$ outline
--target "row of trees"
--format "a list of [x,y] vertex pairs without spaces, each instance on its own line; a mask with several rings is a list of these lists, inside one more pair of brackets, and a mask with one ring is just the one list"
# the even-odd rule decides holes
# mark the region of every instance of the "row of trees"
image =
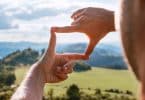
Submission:
[[[137,100],[135,96],[133,94],[131,91],[132,94],[129,94],[125,92],[125,91],[121,94],[117,92],[107,92],[104,90],[98,89],[98,88],[92,91],[94,92],[90,93],[92,94],[85,92],[76,85],[75,84],[71,84],[73,85],[70,85],[67,89],[65,94],[63,95],[58,96],[54,96],[54,92],[53,89],[50,89],[48,93],[43,98],[43,100]],[[7,86],[3,87],[3,91],[1,88],[0,91],[0,100],[9,100],[11,96],[15,89],[16,88],[10,87],[5,87]],[[89,89],[87,90],[91,91],[93,90]],[[119,91],[121,90],[115,89]]]
[[[49,91],[47,96],[43,97],[43,100],[136,100],[136,99],[132,92],[130,93],[132,94],[129,94],[124,91],[123,92],[121,95],[119,92],[109,91],[109,92],[105,90],[104,91],[99,89],[95,89],[93,93],[92,94],[88,93],[85,92],[80,89],[77,85],[73,84],[74,85],[70,85],[67,89],[66,92],[67,93],[61,96],[57,97],[54,96],[54,94],[53,89],[49,89],[51,90]],[[114,90],[120,91],[122,90],[115,89]],[[89,88],[88,89],[89,91],[93,91]]]
[[13,85],[16,79],[14,72],[14,68],[9,66],[2,66],[1,64],[0,69],[0,100],[9,100],[9,99],[12,94],[14,90],[14,89]]

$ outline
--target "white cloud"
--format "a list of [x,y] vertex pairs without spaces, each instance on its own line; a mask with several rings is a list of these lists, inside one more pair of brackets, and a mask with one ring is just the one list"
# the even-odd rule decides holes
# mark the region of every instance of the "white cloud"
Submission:
[[[91,6],[100,7],[106,8],[114,10],[117,8],[117,0],[60,0],[62,1],[54,0],[1,0],[0,3],[0,18],[3,20],[0,20],[0,41],[28,41],[43,42],[47,41],[47,36],[49,36],[49,35],[48,31],[51,26],[56,25],[54,26],[59,25],[63,26],[65,25],[69,25],[71,21],[70,16],[72,12],[80,8],[85,7]],[[60,42],[73,41],[74,39],[70,37],[74,36],[78,42],[85,41],[89,41],[86,39],[84,39],[82,35],[75,35],[71,35],[62,37],[60,36],[59,40]],[[104,39],[103,41],[112,41],[115,35],[110,35],[110,37]],[[117,37],[115,41],[118,41]]]
[[107,34],[108,35],[104,37],[100,42],[101,43],[106,43],[113,44],[117,44],[121,45],[120,33],[118,32],[111,32]]

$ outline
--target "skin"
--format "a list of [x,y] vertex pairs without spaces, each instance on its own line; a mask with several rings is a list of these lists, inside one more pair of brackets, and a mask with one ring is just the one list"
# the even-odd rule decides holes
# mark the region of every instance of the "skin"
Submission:
[[132,69],[140,83],[140,100],[145,100],[145,44],[144,46],[145,40],[145,27],[144,29],[145,23],[145,1],[143,0],[122,0],[121,10],[120,17],[120,28],[119,28],[121,33],[122,41],[126,57],[127,57],[128,64],[130,65]]
[[107,33],[115,30],[114,26],[115,25],[111,23],[113,22],[114,24],[114,12],[112,11],[101,8],[97,8],[87,7],[89,8],[84,8],[77,11],[73,13],[74,14],[70,17],[75,21],[72,22],[70,26],[58,27],[53,27],[54,31],[60,33],[64,33],[79,32],[83,33],[88,36],[88,37],[90,41],[86,50],[84,54],[84,58],[88,59],[90,54],[91,54],[94,49],[94,48],[96,45]]
[[[121,34],[122,42],[124,50],[125,56],[129,66],[130,66],[136,77],[139,81],[140,85],[139,87],[140,91],[140,100],[145,100],[145,52],[145,44],[144,46],[145,40],[145,1],[143,0],[122,0],[120,4],[122,5],[120,7],[121,11],[118,18],[118,16],[116,16],[117,22],[119,22],[117,26],[119,26],[119,30]],[[90,8],[86,8],[80,9],[73,13],[71,17],[71,18],[75,20],[72,22],[71,26],[59,27],[54,27],[55,32],[60,32],[58,33],[67,32],[65,33],[74,32],[81,32],[85,34],[89,37],[90,41],[90,44],[89,44],[85,54],[83,55],[88,56],[89,56],[93,50],[95,46],[108,32],[115,31],[114,17],[114,13],[111,11],[104,9],[100,8],[96,8],[88,7]]]
[[48,49],[44,55],[39,61],[32,65],[32,66],[28,72],[26,76],[16,91],[11,98],[11,100],[42,100],[43,92],[43,90],[45,83],[54,83],[64,81],[68,77],[67,75],[72,72],[75,60],[85,59],[84,58],[81,54],[57,54],[55,53],[56,39],[56,35],[52,28],[51,30],[51,36]]

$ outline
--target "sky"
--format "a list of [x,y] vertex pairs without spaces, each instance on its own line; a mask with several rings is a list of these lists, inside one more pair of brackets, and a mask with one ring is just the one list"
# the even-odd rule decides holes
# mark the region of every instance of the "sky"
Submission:
[[[0,41],[15,42],[19,41],[40,42],[48,42],[49,40],[50,33],[49,32],[51,26],[63,26],[70,25],[71,21],[72,21],[70,17],[72,13],[78,9],[86,7],[100,7],[110,9],[115,11],[117,8],[118,0],[0,0]],[[88,40],[86,36],[80,33],[73,33],[69,34],[61,34],[57,35],[57,41],[62,43],[67,42],[88,42]],[[111,43],[120,43],[119,33],[114,32],[116,33],[110,33],[100,42]]]

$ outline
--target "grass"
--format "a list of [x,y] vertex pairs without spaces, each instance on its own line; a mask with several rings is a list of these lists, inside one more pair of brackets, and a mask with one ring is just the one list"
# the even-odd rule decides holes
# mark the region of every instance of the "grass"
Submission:
[[20,67],[16,68],[15,72],[16,78],[16,82],[14,83],[19,84],[20,84],[20,83],[23,79],[27,72],[29,68],[30,67],[26,66],[24,67]]
[[[76,84],[82,89],[86,92],[90,92],[87,88],[94,89],[98,88],[102,90],[113,88],[115,88],[125,91],[123,90],[128,90],[132,91],[136,96],[137,94],[137,82],[133,75],[132,76],[128,70],[116,70],[110,69],[98,68],[94,68],[90,71],[84,72],[75,73],[77,72],[72,73],[66,81],[60,83],[54,84],[47,84],[45,87],[45,94],[48,93],[49,90],[52,89],[54,90],[54,94],[57,95],[61,95],[65,93],[66,89],[66,87],[68,87],[72,84]],[[16,84],[19,84],[22,80],[24,76],[28,69],[28,67],[20,67],[22,68],[17,68],[15,72],[17,80],[16,79]]]

